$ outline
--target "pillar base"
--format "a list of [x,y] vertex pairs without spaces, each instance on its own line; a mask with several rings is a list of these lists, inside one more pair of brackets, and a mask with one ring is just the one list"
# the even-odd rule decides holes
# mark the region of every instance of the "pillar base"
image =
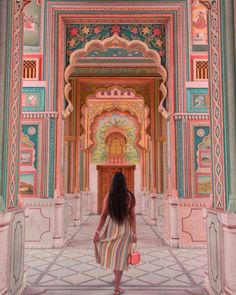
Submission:
[[25,218],[23,209],[15,209],[5,213],[0,213],[0,256],[1,261],[0,274],[1,281],[0,286],[0,294],[7,294],[18,295],[22,294],[25,287],[25,281],[24,258],[24,247],[25,225]]
[[169,240],[168,242],[169,246],[176,248],[180,247],[179,246],[179,242],[178,223],[178,202],[179,202],[178,198],[174,197],[170,197],[168,198],[169,204]]
[[67,226],[78,226],[80,225],[82,221],[81,210],[81,200],[80,193],[75,193],[71,194],[66,194],[65,197],[65,208],[66,212]]
[[66,219],[65,202],[64,198],[57,198],[55,199],[54,212],[54,224],[53,243],[53,248],[61,248],[66,243],[67,239],[66,235],[67,229]]
[[236,283],[235,279],[236,269],[236,258],[235,254],[236,236],[236,214],[232,214],[223,212],[222,213],[213,209],[207,209],[206,212],[207,238],[208,242],[207,244],[208,250],[208,271],[206,274],[205,286],[208,291],[211,295],[223,294],[224,295],[236,295]]

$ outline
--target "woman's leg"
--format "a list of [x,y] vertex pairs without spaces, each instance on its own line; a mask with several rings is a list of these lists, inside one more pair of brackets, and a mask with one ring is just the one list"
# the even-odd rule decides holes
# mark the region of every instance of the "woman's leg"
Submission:
[[115,290],[119,290],[120,288],[120,284],[123,273],[123,271],[116,270],[115,273]]
[[114,272],[114,279],[112,281],[113,284],[115,284],[116,271],[115,269]]

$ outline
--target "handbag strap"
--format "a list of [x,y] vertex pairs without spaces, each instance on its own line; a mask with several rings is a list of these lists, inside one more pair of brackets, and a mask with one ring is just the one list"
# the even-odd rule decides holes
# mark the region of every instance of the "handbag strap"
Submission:
[[135,251],[137,248],[137,243],[136,242],[132,242],[131,245],[131,249],[130,253],[136,252]]

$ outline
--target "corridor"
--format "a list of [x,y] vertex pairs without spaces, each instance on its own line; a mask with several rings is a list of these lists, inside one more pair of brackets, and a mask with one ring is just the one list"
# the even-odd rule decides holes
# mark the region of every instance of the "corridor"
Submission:
[[[97,224],[98,216],[89,216],[82,226],[78,228],[74,227],[68,228],[70,238],[64,248],[60,249],[26,249],[25,265],[26,264],[27,287],[23,295],[43,294],[50,295],[67,295],[94,294],[105,295],[112,294],[113,287],[111,283],[113,276],[110,270],[102,269],[94,262],[94,254],[92,238]],[[187,294],[196,295],[203,295],[207,294],[203,288],[204,278],[203,272],[207,265],[205,249],[174,249],[165,246],[162,241],[156,233],[156,228],[149,226],[142,217],[138,216],[137,220],[139,241],[138,246],[142,256],[140,265],[134,268],[132,267],[128,272],[124,274],[122,281],[122,286],[125,290],[125,294],[130,295],[134,294],[159,295],[183,295]]]

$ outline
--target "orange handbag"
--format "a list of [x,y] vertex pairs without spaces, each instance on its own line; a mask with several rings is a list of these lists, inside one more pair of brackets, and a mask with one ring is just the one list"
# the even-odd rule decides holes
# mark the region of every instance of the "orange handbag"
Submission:
[[132,243],[131,250],[128,256],[128,264],[133,265],[137,265],[140,261],[141,257],[139,252],[137,251],[136,247],[136,243]]

